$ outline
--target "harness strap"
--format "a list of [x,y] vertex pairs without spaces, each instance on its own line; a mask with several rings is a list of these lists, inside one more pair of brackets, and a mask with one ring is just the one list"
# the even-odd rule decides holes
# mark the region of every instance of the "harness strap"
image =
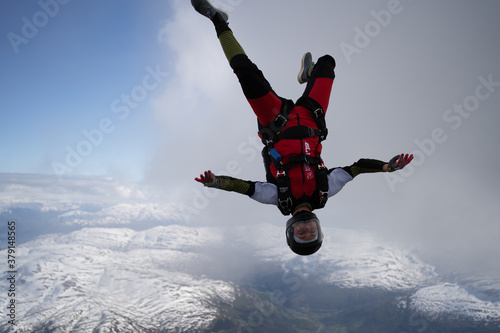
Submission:
[[307,163],[311,165],[317,165],[322,164],[322,160],[321,157],[317,156],[318,157],[313,157],[306,155],[301,155],[297,156],[293,156],[289,157],[289,163],[287,163],[287,165],[291,165],[299,163]]
[[270,158],[272,162],[277,170],[283,170],[287,171],[294,165],[300,163],[306,163],[312,165],[319,165],[323,163],[323,162],[320,156],[314,157],[306,155],[290,156],[287,163],[284,163],[282,159],[280,154],[273,148],[267,146],[267,151]]
[[320,137],[322,133],[321,132],[320,130],[300,125],[301,126],[295,126],[287,129],[282,132],[276,134],[275,136],[275,140],[273,141],[278,142],[279,140],[286,139],[305,139],[311,137]]
[[[292,198],[291,183],[287,170],[283,169],[277,171],[277,178],[276,183],[278,190],[278,207],[282,214],[287,215],[291,214],[295,206]],[[317,165],[316,172],[316,190],[313,195],[311,203],[314,209],[323,208],[326,204],[329,197],[328,170],[326,166],[322,163]]]
[[316,173],[316,179],[318,194],[319,195],[318,208],[322,208],[325,206],[329,196],[328,172],[328,168],[322,163],[317,166]]
[[283,99],[280,111],[274,119],[265,127],[258,123],[259,129],[259,134],[263,143],[267,146],[271,146],[278,141],[276,139],[276,134],[280,133],[288,123],[288,118],[289,114],[295,105],[292,101],[287,99]]
[[309,137],[319,137],[320,142],[326,139],[328,132],[326,125],[325,112],[319,103],[315,100],[307,96],[302,96],[297,101],[296,105],[305,107],[310,111],[317,124],[318,129],[309,128],[304,126],[299,126],[288,129],[286,131],[282,132],[288,122],[288,118],[289,114],[295,105],[291,100],[284,99],[280,110],[276,117],[265,127],[259,123],[259,134],[265,146],[272,146],[281,139],[301,139]]
[[287,171],[283,170],[279,170],[277,174],[277,178],[276,183],[278,190],[278,207],[283,215],[288,215],[292,213],[293,205],[290,177],[288,177]]
[[297,105],[302,106],[308,109],[311,113],[315,119],[320,133],[319,138],[320,136],[320,142],[326,139],[328,134],[328,130],[326,124],[325,116],[325,112],[319,102],[307,96],[301,96],[297,101]]

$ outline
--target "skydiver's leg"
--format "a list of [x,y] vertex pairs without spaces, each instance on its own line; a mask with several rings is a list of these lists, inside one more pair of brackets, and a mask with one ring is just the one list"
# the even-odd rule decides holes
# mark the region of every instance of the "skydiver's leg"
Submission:
[[329,55],[325,55],[319,59],[312,69],[307,85],[303,94],[303,96],[307,96],[313,99],[319,103],[326,113],[328,106],[332,87],[335,76],[334,69],[336,64],[334,58]]
[[231,67],[234,71],[238,78],[244,94],[257,117],[260,124],[266,126],[274,119],[281,109],[284,100],[275,93],[259,68],[248,58],[243,49],[234,36],[226,21],[220,14],[216,14],[212,20],[215,26],[218,38]]

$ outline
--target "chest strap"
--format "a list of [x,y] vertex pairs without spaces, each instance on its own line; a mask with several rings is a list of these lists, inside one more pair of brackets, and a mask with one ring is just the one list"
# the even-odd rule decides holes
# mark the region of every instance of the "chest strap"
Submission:
[[299,203],[305,201],[309,202],[314,209],[322,208],[325,206],[329,196],[328,175],[328,170],[325,165],[322,163],[317,165],[315,177],[316,179],[316,189],[310,197],[304,196],[300,198],[294,198],[292,194],[290,178],[287,170],[283,169],[277,171],[277,179],[276,184],[278,188],[278,207],[283,215],[288,215],[292,213]]
[[[315,100],[306,96],[301,96],[295,105],[291,100],[284,99],[280,111],[276,117],[271,121],[269,125],[265,127],[259,124],[259,134],[265,146],[272,146],[280,140],[283,139],[297,139],[311,137],[319,137],[320,142],[326,139],[328,132],[326,125],[325,112],[319,103]],[[296,126],[283,131],[289,120],[288,117],[291,111],[296,105],[304,107],[310,111],[313,118],[315,119],[318,129],[309,128],[304,126]]]

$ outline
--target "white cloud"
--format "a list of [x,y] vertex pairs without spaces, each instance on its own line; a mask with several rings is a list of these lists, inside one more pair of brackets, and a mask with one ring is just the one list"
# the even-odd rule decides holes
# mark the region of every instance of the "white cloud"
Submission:
[[39,203],[55,205],[61,205],[69,203],[94,203],[98,202],[102,203],[131,200],[136,201],[153,198],[147,197],[137,184],[115,181],[110,178],[85,176],[77,177],[66,177],[60,180],[55,176],[28,174],[0,174],[0,206],[16,205],[24,203]]
[[190,125],[186,129],[202,126],[202,123],[196,123],[198,118],[205,119],[215,111],[213,104],[231,98],[227,90],[235,84],[235,79],[224,57],[211,22],[197,14],[188,3],[175,2],[175,16],[161,30],[159,34],[160,41],[168,47],[168,55],[173,65],[174,72],[169,79],[164,93],[156,102],[155,108],[159,118],[167,128],[173,131],[178,131],[182,130],[181,126]]

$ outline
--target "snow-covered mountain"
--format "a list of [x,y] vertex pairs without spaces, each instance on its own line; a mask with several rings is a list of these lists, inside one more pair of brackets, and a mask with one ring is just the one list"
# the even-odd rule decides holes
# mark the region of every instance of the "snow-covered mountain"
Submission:
[[[314,256],[306,257],[296,256],[289,251],[281,236],[284,230],[274,230],[269,226],[262,226],[252,231],[242,230],[241,241],[255,244],[260,258],[267,261],[280,263],[285,272],[292,272],[303,279],[311,278],[345,288],[373,288],[396,292],[407,291],[410,300],[403,302],[403,308],[409,307],[413,311],[420,312],[431,318],[463,319],[481,322],[500,322],[500,278],[494,277],[489,279],[477,278],[449,282],[438,274],[436,268],[424,262],[412,251],[384,244],[366,232],[333,228],[324,228],[325,238],[322,248]],[[257,230],[273,230],[269,233],[275,237],[261,237],[262,233]]]
[[[195,252],[201,247],[220,238],[216,232],[206,229],[194,229],[178,226],[154,228],[143,232],[135,232],[129,229],[86,229],[66,235],[53,235],[39,238],[18,248],[18,274],[17,283],[18,295],[17,332],[49,331],[74,332],[139,332],[156,331],[179,332],[202,332],[218,315],[216,303],[230,303],[234,300],[235,288],[231,283],[191,275],[184,272],[187,266],[206,259],[203,254]],[[2,330],[8,329],[9,325],[3,325]],[[2,309],[7,308],[3,301]]]
[[[321,249],[313,256],[303,257],[297,256],[290,251],[286,244],[284,236],[284,230],[275,226],[261,225],[257,228],[242,228],[240,242],[246,242],[255,246],[259,257],[267,261],[280,263],[285,271],[293,272],[306,278],[311,275],[316,275],[322,282],[348,288],[359,288],[370,287],[382,289],[389,291],[406,290],[431,283],[438,277],[434,267],[423,262],[411,251],[402,249],[382,243],[366,232],[333,228],[324,228],[325,239]],[[260,230],[269,230],[263,238]]]
[[453,319],[462,319],[471,320],[479,322],[500,322],[500,299],[499,295],[500,290],[498,282],[482,281],[490,286],[488,290],[496,295],[488,295],[486,290],[478,289],[473,288],[475,283],[469,284],[447,283],[445,282],[426,287],[420,288],[411,296],[409,306],[413,309],[424,313],[431,318],[436,318],[445,317]]
[[[254,227],[236,227],[232,229],[190,227],[178,225],[163,226],[141,231],[122,228],[89,228],[62,235],[46,235],[19,246],[17,255],[18,269],[17,288],[18,292],[17,332],[47,331],[64,332],[108,332],[114,330],[121,332],[205,332],[221,316],[220,309],[225,306],[232,307],[240,291],[236,283],[211,277],[209,266],[225,269],[223,261],[244,248],[253,253],[254,269],[270,265],[280,272],[284,282],[291,281],[295,291],[299,293],[302,283],[310,279],[347,289],[370,288],[409,295],[400,299],[399,307],[435,317],[463,318],[483,322],[500,322],[500,286],[492,281],[469,281],[464,284],[445,282],[433,267],[423,262],[413,252],[382,244],[366,233],[325,227],[326,240],[324,246],[316,256],[298,257],[288,250],[283,238],[283,230],[273,225],[263,224]],[[218,249],[223,255],[214,257],[209,249]],[[0,331],[7,331],[10,327],[3,322]],[[2,310],[6,308],[3,301]]]

